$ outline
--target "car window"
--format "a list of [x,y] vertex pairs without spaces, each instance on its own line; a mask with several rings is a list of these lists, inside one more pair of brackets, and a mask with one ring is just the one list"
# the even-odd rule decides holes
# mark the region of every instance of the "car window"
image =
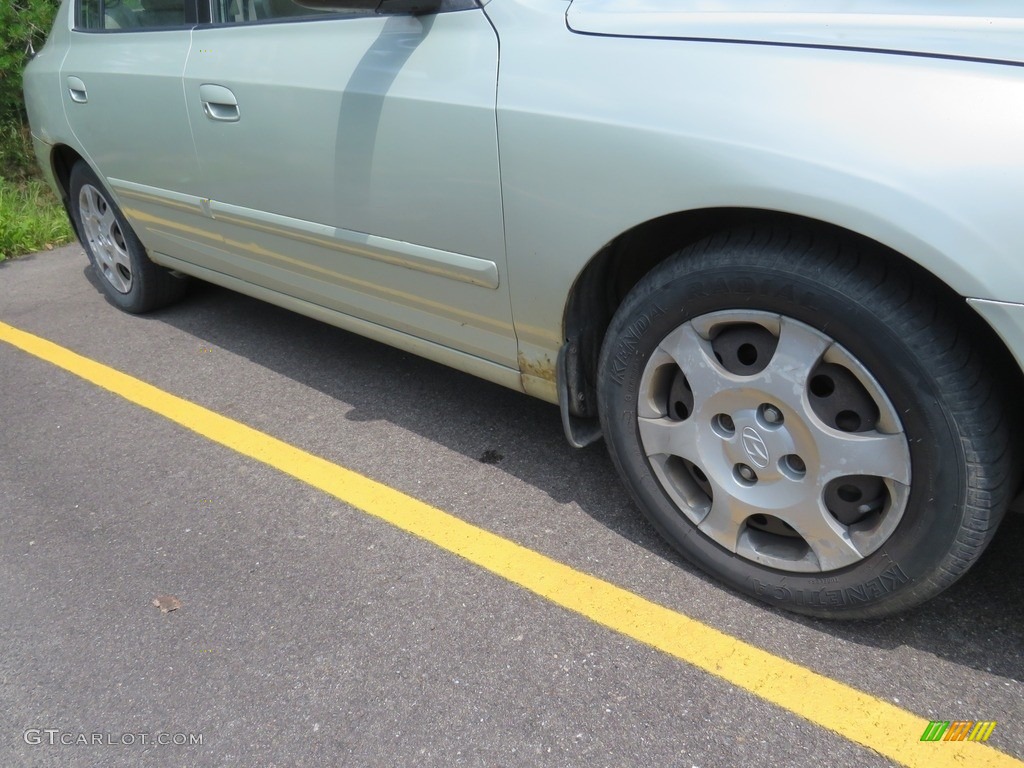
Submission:
[[80,0],[77,28],[95,30],[129,30],[184,26],[186,22],[185,5],[188,0]]
[[212,19],[215,24],[247,23],[279,19],[285,19],[304,16],[345,13],[356,15],[367,15],[366,10],[358,11],[345,10],[339,11],[329,11],[307,8],[291,0],[212,0]]
[[[357,16],[372,16],[375,12],[365,9],[349,9],[326,6],[318,8],[308,7],[302,4],[302,0],[211,0],[211,19],[213,24],[237,24],[290,19],[306,16],[319,16],[336,17],[340,15]],[[479,0],[442,0],[435,11],[439,13],[471,9],[480,7]]]

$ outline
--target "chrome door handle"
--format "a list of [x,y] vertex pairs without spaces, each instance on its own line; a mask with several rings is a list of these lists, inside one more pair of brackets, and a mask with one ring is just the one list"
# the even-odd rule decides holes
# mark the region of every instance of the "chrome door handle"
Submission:
[[86,103],[88,100],[86,87],[84,83],[80,78],[73,76],[67,76],[66,81],[70,98],[77,103]]
[[225,122],[234,122],[239,120],[240,114],[236,97],[227,87],[211,84],[201,84],[199,94],[204,113],[208,119]]

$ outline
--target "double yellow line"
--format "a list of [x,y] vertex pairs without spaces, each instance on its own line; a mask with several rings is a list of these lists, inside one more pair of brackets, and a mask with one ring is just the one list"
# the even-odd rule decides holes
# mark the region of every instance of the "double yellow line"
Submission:
[[350,505],[467,560],[574,613],[688,663],[901,764],[923,768],[1024,768],[1024,763],[984,744],[973,742],[921,742],[928,720],[756,647],[610,583],[584,573],[464,521],[380,483],[41,338],[0,322],[1,340],[176,423],[197,434],[291,476]]

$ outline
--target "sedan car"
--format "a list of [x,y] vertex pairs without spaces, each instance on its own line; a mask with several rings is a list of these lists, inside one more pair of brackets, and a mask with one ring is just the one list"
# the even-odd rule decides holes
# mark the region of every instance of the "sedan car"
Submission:
[[25,95],[39,164],[62,199],[109,301],[127,312],[153,311],[183,296],[189,276],[225,286],[558,404],[567,438],[578,447],[602,438],[640,510],[681,554],[734,589],[791,611],[831,618],[880,617],[924,602],[955,582],[982,555],[1018,488],[1024,319],[1024,9],[1010,0],[132,0],[64,0],[51,35],[25,73]]

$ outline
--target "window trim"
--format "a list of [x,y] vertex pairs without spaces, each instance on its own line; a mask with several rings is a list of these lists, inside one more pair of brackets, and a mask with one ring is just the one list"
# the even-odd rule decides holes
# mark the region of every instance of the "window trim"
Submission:
[[[125,28],[88,27],[84,23],[84,7],[86,0],[75,0],[74,11],[74,25],[72,31],[89,34],[112,34],[165,31],[191,29],[200,24],[200,5],[210,6],[205,0],[183,0],[183,7],[185,18],[184,23],[164,26],[144,26]],[[96,0],[97,6],[97,13],[100,18],[105,18],[107,0]]]

